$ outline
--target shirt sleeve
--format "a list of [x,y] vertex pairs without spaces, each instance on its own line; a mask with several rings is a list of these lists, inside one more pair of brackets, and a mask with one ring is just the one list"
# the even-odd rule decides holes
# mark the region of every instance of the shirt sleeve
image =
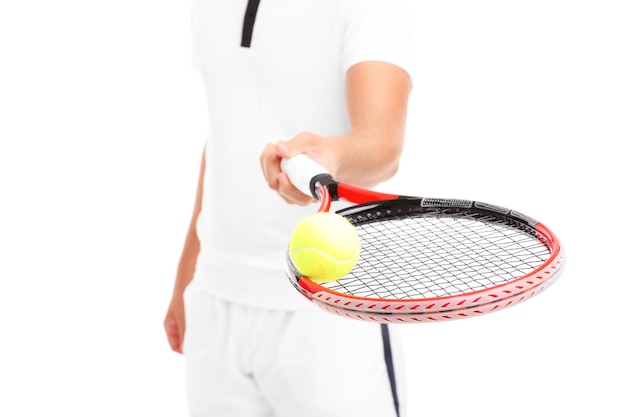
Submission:
[[343,41],[342,64],[344,72],[357,63],[367,61],[378,61],[390,63],[403,69],[411,76],[410,43],[410,9],[409,0],[346,0],[343,9]]

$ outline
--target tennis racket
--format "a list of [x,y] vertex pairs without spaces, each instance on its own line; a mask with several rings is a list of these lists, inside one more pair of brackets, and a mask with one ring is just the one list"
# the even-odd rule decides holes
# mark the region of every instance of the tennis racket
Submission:
[[453,320],[487,314],[518,304],[540,293],[556,281],[563,271],[565,263],[564,251],[555,234],[543,224],[517,211],[482,202],[459,199],[412,197],[381,193],[338,182],[321,166],[303,154],[281,161],[281,167],[295,187],[319,200],[319,211],[330,211],[333,201],[342,200],[357,204],[337,211],[355,226],[361,241],[360,259],[349,274],[334,282],[317,283],[300,274],[291,261],[287,249],[287,276],[298,291],[324,310],[341,316],[365,321],[387,323],[414,323]]

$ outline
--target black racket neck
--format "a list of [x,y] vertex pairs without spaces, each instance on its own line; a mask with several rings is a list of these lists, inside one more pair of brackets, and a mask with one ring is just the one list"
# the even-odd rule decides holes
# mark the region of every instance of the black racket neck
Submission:
[[320,174],[313,177],[310,182],[310,189],[312,195],[317,195],[319,194],[317,190],[318,187],[321,186],[327,189],[330,195],[332,201],[337,201],[339,198],[337,188],[338,190],[338,182],[334,180],[330,174]]

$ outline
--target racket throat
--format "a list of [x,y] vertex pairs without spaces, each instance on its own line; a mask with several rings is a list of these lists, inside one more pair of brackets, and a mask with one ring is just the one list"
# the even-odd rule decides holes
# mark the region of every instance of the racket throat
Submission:
[[320,194],[320,188],[324,188],[328,191],[329,197],[332,201],[336,201],[339,199],[337,191],[338,187],[338,183],[328,174],[320,174],[313,177],[310,182],[310,187],[311,195],[315,196],[319,199],[323,198]]

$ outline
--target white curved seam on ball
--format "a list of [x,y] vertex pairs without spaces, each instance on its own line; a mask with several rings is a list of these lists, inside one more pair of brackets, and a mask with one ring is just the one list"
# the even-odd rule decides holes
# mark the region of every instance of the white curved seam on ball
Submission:
[[311,250],[311,251],[319,253],[335,262],[340,263],[346,263],[353,262],[355,258],[358,258],[358,253],[355,255],[349,258],[345,259],[338,259],[324,251],[314,247],[300,247],[297,249],[293,250],[292,255],[293,256],[295,255],[299,252],[303,250]]

